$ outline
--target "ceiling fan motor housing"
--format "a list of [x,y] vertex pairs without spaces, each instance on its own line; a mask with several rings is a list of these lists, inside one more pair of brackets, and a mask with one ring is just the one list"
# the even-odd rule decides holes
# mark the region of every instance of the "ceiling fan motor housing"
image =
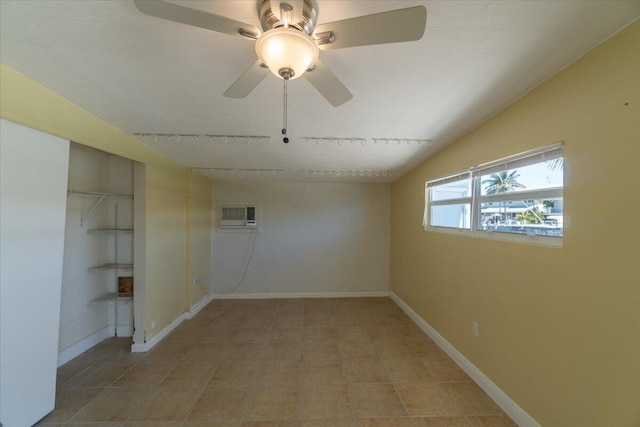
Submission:
[[[301,14],[296,22],[289,22],[289,26],[293,27],[311,37],[317,23],[318,11],[316,0],[302,0],[302,9]],[[284,26],[284,24],[281,20],[279,14],[280,10],[274,11],[272,8],[272,4],[271,0],[258,0],[258,13],[263,31],[267,31],[276,28]],[[278,4],[287,4],[285,0]]]

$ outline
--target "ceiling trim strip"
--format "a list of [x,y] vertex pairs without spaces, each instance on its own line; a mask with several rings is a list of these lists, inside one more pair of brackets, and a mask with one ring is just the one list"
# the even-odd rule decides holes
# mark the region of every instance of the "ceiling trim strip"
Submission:
[[[235,143],[242,142],[246,143],[255,142],[272,143],[272,137],[264,135],[230,135],[208,134],[175,134],[141,133],[134,133],[133,135],[140,138],[144,142],[155,142],[162,138],[168,141],[180,142],[185,139],[192,138],[197,141],[210,142]],[[356,137],[322,137],[305,136],[299,137],[307,143],[314,143],[318,145],[327,144],[334,144],[341,145],[356,144],[365,145],[369,143],[384,145],[400,145],[405,144],[409,145],[413,144],[430,146],[434,144],[434,139],[398,138],[378,138]]]
[[366,170],[344,169],[335,170],[321,169],[308,169],[296,170],[274,169],[231,168],[220,168],[192,167],[191,170],[204,173],[217,174],[248,175],[280,175],[284,174],[291,175],[322,176],[352,176],[385,177],[394,175],[391,171],[385,170]]

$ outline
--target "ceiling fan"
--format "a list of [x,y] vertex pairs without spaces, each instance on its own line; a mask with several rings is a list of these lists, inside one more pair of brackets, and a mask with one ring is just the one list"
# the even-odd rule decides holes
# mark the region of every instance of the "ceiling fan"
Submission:
[[426,7],[418,6],[326,23],[316,26],[319,11],[316,0],[257,0],[257,11],[262,27],[262,31],[251,25],[222,16],[209,13],[161,0],[134,0],[136,7],[144,14],[197,27],[254,40],[258,59],[225,91],[224,96],[232,98],[244,98],[260,83],[269,72],[286,81],[304,76],[331,105],[338,106],[350,100],[353,95],[319,58],[319,49],[325,50],[418,40],[423,36],[426,23]]

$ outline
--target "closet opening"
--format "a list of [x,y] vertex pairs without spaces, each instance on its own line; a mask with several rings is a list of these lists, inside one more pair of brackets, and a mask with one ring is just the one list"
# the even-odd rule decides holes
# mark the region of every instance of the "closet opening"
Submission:
[[142,326],[144,305],[136,302],[144,287],[143,265],[138,264],[138,254],[144,260],[144,165],[122,157],[72,142],[70,148],[63,267],[58,354],[58,367],[110,337],[127,338],[126,347],[129,352],[136,329]]

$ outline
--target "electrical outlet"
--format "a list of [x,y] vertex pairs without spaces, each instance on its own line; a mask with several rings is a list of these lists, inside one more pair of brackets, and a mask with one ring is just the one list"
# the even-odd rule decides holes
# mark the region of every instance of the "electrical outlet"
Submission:
[[472,333],[474,337],[478,337],[479,335],[479,326],[477,322],[475,320],[472,324]]

